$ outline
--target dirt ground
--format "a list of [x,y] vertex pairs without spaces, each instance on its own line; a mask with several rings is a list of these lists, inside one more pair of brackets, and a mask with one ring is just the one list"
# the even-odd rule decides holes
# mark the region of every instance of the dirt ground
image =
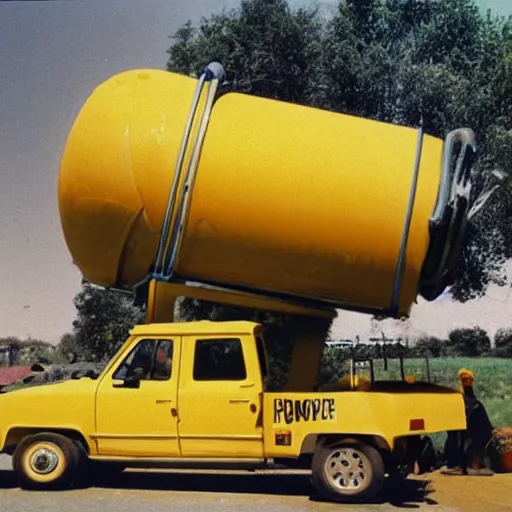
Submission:
[[[436,472],[424,477],[414,477],[419,480],[429,481],[427,488],[426,502],[429,503],[432,499],[432,505],[436,505],[446,508],[458,510],[462,512],[512,512],[512,474],[496,474],[492,476],[447,476]],[[433,512],[436,507],[432,507]]]

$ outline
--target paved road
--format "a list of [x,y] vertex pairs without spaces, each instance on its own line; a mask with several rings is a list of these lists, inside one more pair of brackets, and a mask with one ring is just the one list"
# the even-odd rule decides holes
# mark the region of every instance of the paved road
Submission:
[[[482,479],[455,477],[434,478],[433,485],[424,480],[409,480],[398,496],[383,496],[376,504],[361,506],[342,506],[314,501],[310,497],[309,476],[299,472],[268,474],[241,472],[233,473],[172,471],[157,473],[143,470],[127,471],[109,480],[103,481],[92,487],[63,492],[26,492],[18,488],[10,468],[10,459],[0,455],[0,502],[2,509],[11,512],[79,512],[97,509],[103,512],[138,512],[145,509],[154,512],[197,512],[201,510],[212,512],[250,512],[264,510],[274,512],[330,512],[336,510],[347,512],[372,512],[395,511],[401,508],[412,508],[419,512],[470,512],[486,508],[495,512],[506,512],[512,510],[512,500],[506,501],[503,495],[497,494],[499,490],[512,487],[510,478],[506,481],[500,476]],[[471,497],[471,493],[481,484],[493,485],[488,494],[495,497],[489,502],[486,493]],[[441,492],[432,492],[436,487],[440,487]]]

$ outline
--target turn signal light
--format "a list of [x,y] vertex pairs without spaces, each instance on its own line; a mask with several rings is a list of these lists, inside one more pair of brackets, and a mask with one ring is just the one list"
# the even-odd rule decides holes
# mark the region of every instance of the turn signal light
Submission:
[[413,431],[425,430],[425,423],[424,419],[411,419],[410,422],[410,430]]

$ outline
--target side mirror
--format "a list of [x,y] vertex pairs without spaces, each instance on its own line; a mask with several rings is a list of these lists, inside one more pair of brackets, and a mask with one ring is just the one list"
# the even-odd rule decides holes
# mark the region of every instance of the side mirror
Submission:
[[133,388],[139,388],[140,386],[140,378],[136,375],[132,375],[127,377],[124,379],[124,387]]
[[121,384],[113,384],[113,387],[118,388],[130,388],[134,389],[140,387],[140,379],[139,377],[135,375],[131,375],[131,376],[126,377]]

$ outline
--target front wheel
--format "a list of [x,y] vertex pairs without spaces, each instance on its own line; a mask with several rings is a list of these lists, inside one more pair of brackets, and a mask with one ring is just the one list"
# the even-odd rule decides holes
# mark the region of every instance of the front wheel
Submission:
[[373,446],[357,441],[341,441],[330,446],[318,446],[314,454],[312,462],[312,476],[313,486],[324,496],[332,501],[343,502],[358,502],[367,501],[374,497],[383,488],[385,473],[384,463],[380,454]]
[[13,454],[13,469],[18,479],[20,487],[24,489],[40,490],[47,489],[66,489],[72,486],[77,473],[79,462],[79,454],[74,441],[60,434],[48,433],[39,433],[24,438],[18,445]]

